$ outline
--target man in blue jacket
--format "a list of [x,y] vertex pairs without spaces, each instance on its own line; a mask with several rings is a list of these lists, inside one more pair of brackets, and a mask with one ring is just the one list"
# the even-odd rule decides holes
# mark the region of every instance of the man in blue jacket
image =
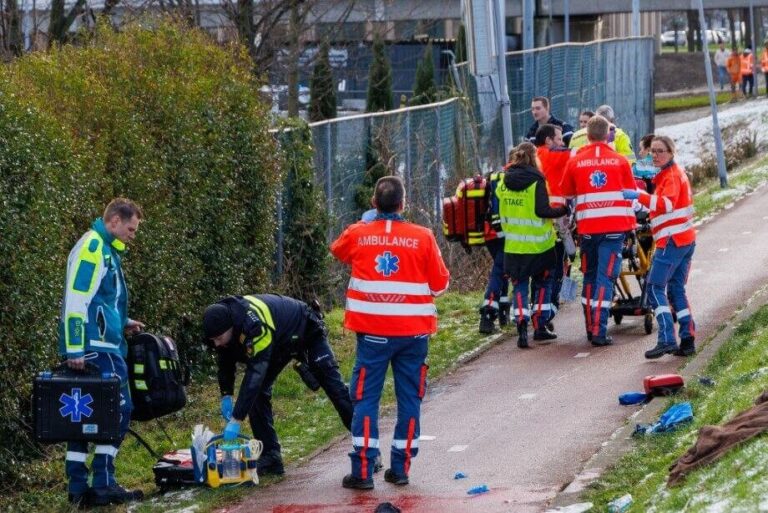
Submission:
[[[127,318],[128,292],[121,266],[121,257],[127,243],[134,239],[143,213],[137,204],[126,198],[116,198],[109,203],[102,217],[95,220],[90,230],[82,236],[71,251],[68,258],[65,291],[59,327],[59,352],[66,360],[67,367],[77,370],[84,370],[86,362],[94,364],[102,372],[115,374],[120,380],[120,425],[121,441],[128,429],[132,407],[129,390],[126,362],[127,344],[124,335],[139,331],[144,327],[143,323]],[[69,502],[77,506],[119,504],[144,498],[142,492],[126,490],[116,483],[114,461],[121,442],[110,444],[96,444],[92,466],[92,483],[88,486],[88,469],[85,463],[88,455],[87,441],[68,442],[64,469],[69,480],[68,491]]]

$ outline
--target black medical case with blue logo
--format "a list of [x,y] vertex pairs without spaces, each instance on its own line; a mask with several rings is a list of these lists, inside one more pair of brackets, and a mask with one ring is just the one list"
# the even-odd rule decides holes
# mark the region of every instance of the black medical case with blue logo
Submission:
[[101,373],[95,365],[87,364],[85,371],[72,370],[63,365],[52,370],[39,373],[34,379],[33,388],[33,415],[35,439],[41,443],[54,443],[66,441],[83,441],[103,443],[111,443],[119,440],[120,402],[120,379],[112,373]]

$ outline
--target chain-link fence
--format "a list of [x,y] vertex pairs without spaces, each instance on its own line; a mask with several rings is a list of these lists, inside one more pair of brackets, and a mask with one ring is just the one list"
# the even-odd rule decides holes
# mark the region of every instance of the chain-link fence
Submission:
[[[316,178],[323,186],[331,219],[329,238],[358,218],[363,208],[355,197],[369,170],[372,155],[392,172],[402,176],[406,182],[410,215],[417,223],[439,228],[442,198],[450,194],[460,178],[482,171],[497,169],[504,163],[505,151],[499,104],[490,79],[470,76],[467,65],[460,65],[458,71],[464,96],[439,103],[387,112],[334,119],[311,125],[315,149]],[[568,44],[507,54],[508,83],[511,106],[513,141],[520,142],[532,122],[529,107],[532,96],[550,97],[552,114],[575,125],[580,111],[606,103],[612,105],[617,116],[617,124],[627,132],[635,143],[653,128],[653,38],[631,38],[580,44]]]
[[[653,96],[654,40],[648,37],[585,43],[563,44],[529,51],[508,53],[506,58],[513,140],[516,144],[522,141],[533,121],[530,111],[531,97],[544,96],[550,99],[552,115],[577,127],[580,112],[586,109],[593,111],[602,104],[610,104],[616,114],[616,124],[629,134],[635,147],[641,137],[653,130],[654,101]],[[478,146],[494,165],[504,158],[503,131],[500,112],[494,87],[489,77],[473,77],[465,63],[459,66],[462,81],[471,99],[478,125]]]

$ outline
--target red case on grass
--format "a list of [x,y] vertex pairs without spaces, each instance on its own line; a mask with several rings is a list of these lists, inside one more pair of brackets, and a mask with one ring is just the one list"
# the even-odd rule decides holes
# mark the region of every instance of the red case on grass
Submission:
[[656,375],[646,376],[643,381],[645,392],[647,394],[655,396],[665,396],[677,393],[684,385],[684,381],[681,375],[675,374],[665,374],[663,375]]

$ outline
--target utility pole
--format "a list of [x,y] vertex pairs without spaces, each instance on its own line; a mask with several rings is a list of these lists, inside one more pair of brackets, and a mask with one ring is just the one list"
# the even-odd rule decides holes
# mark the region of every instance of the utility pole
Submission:
[[505,157],[513,146],[513,142],[511,130],[511,122],[510,101],[508,91],[508,84],[506,62],[506,33],[505,0],[496,0],[494,3],[495,7],[497,52],[497,66],[499,90],[499,103],[501,111],[504,137],[505,151]]
[[640,37],[640,21],[639,0],[632,0],[632,16],[631,20],[632,26],[632,37]]
[[569,0],[564,0],[563,6],[564,10],[564,42],[569,44],[570,40],[570,19]]
[[698,0],[699,22],[703,40],[705,63],[705,69],[710,100],[710,104],[713,121],[713,134],[714,136],[719,179],[721,188],[728,188],[727,173],[724,156],[723,144],[719,126],[717,106],[713,81],[710,57],[708,47],[707,27],[703,7],[703,0]]

